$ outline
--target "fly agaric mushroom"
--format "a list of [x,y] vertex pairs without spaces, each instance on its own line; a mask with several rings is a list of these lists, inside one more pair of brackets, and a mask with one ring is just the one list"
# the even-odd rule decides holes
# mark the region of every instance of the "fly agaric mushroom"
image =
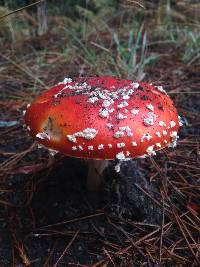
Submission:
[[[67,78],[56,86],[46,91],[33,102],[27,109],[25,116],[25,121],[30,134],[42,144],[50,148],[61,152],[69,156],[88,159],[89,170],[88,173],[88,190],[95,190],[101,182],[101,176],[109,160],[117,159],[120,162],[132,158],[155,155],[157,151],[162,149],[167,146],[175,147],[178,136],[177,132],[180,124],[179,117],[171,99],[166,93],[161,86],[155,86],[145,83],[140,83],[130,80],[122,80],[112,77],[106,76],[102,77],[76,78],[75,79]],[[119,172],[119,163],[115,168]]]

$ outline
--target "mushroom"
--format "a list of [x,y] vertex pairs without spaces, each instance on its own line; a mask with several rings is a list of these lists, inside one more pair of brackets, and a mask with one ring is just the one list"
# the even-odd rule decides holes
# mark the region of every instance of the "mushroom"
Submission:
[[27,109],[25,116],[25,121],[30,134],[42,144],[49,148],[60,152],[72,157],[84,158],[88,160],[88,171],[87,186],[89,190],[96,190],[102,182],[102,174],[109,161],[117,159],[119,163],[115,166],[116,171],[120,171],[120,162],[128,159],[155,155],[157,151],[162,149],[167,146],[174,147],[178,137],[177,133],[179,126],[179,118],[172,101],[161,86],[154,86],[150,84],[128,80],[121,80],[114,77],[105,76],[101,77],[77,78],[73,79],[65,78],[63,82],[46,91],[33,102]]

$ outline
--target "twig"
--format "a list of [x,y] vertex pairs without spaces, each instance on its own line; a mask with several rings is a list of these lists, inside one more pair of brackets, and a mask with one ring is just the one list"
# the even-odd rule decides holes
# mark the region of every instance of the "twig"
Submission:
[[183,236],[188,246],[188,247],[190,250],[193,256],[194,256],[197,263],[200,267],[200,262],[193,250],[189,242],[185,233],[183,229],[181,218],[175,213],[174,208],[172,211],[176,220],[176,221]]
[[144,7],[145,6],[140,3],[140,2],[132,0],[125,0],[131,4],[135,4],[139,6],[144,9],[147,9]]
[[[153,195],[152,197],[149,193],[136,183],[134,185],[139,189],[146,195],[154,202],[161,208],[162,208],[162,206],[159,201],[154,198],[153,199]],[[170,214],[171,214],[171,211],[168,209],[165,210]]]
[[54,244],[52,249],[47,257],[47,258],[44,263],[43,266],[44,267],[48,267],[48,264],[49,260],[51,257],[54,251],[57,244],[57,239]]
[[104,215],[104,212],[99,213],[95,214],[94,214],[78,218],[77,218],[70,220],[57,223],[49,225],[44,226],[39,228],[40,229],[49,227],[61,225],[70,223],[74,222],[78,222],[79,221],[88,219],[103,215]]
[[107,216],[107,218],[109,223],[125,235],[127,239],[131,242],[132,245],[144,258],[145,256],[143,252],[133,240],[134,239],[130,238],[126,231],[122,228],[123,227],[118,226],[112,222],[111,221]]
[[70,241],[66,247],[61,255],[57,261],[54,265],[54,267],[57,267],[59,263],[66,253],[67,251],[70,247],[76,238],[79,232],[79,229]]
[[23,68],[18,64],[11,59],[1,53],[0,56],[2,57],[11,63],[16,67],[25,73],[30,77],[36,81],[37,81],[46,88],[47,88],[47,87],[43,81],[36,77],[29,71],[24,68]]
[[8,16],[21,11],[28,8],[38,4],[45,1],[46,0],[38,0],[40,1],[36,1],[36,2],[23,7],[10,12],[0,17],[0,21],[1,20]]
[[116,266],[109,252],[104,248],[103,249],[104,251],[107,256],[110,260],[110,261],[114,267],[115,266]]
[[160,240],[159,255],[159,260],[161,264],[162,261],[162,254],[163,238],[163,231],[164,225],[165,211],[164,204],[164,200],[162,192],[161,191],[162,201],[162,207],[163,205],[162,210],[162,220],[161,227]]

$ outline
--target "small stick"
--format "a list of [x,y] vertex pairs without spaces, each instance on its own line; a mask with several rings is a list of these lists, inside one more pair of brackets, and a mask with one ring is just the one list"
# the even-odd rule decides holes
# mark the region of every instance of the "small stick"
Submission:
[[164,225],[165,211],[164,204],[164,200],[162,192],[161,191],[162,201],[162,220],[161,227],[160,240],[159,255],[159,260],[161,264],[162,261],[162,255],[163,239],[163,235]]
[[40,229],[49,227],[61,225],[74,222],[78,222],[79,221],[88,219],[99,216],[104,215],[104,212],[99,212],[101,213],[98,213],[82,217],[73,219],[71,220],[61,222],[49,225],[44,226],[39,228]]
[[59,263],[64,256],[67,251],[70,247],[76,238],[79,232],[79,230],[78,230],[68,244],[59,258],[55,264],[54,267],[58,266]]
[[0,17],[0,21],[1,20],[8,16],[23,10],[27,8],[31,7],[40,3],[44,1],[45,0],[38,0],[40,1],[36,1],[36,2],[25,6],[10,12]]

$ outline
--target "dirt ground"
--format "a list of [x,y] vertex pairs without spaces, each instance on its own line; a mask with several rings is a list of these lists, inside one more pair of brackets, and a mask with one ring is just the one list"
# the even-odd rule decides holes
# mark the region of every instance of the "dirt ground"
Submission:
[[[173,99],[179,113],[184,119],[184,125],[180,128],[178,146],[174,149],[165,149],[152,158],[140,159],[124,162],[120,173],[116,174],[113,169],[115,163],[111,162],[109,167],[105,172],[105,182],[103,190],[98,197],[98,201],[91,201],[85,187],[85,180],[87,172],[87,162],[79,159],[69,158],[59,154],[52,157],[44,147],[39,149],[23,127],[23,117],[22,112],[28,102],[21,99],[7,98],[12,94],[19,96],[34,98],[34,94],[22,89],[26,87],[24,80],[20,80],[14,75],[12,80],[8,78],[0,81],[0,87],[4,94],[1,98],[1,121],[14,121],[14,126],[4,125],[0,127],[0,177],[0,266],[31,266],[35,267],[48,266],[91,266],[95,267],[100,266],[146,266],[150,267],[171,266],[200,266],[199,248],[200,236],[200,190],[200,92],[199,65],[193,66],[181,63],[176,57],[176,53],[174,49],[160,58],[159,64],[147,70],[146,80],[158,84],[162,84]],[[64,78],[57,68],[51,71],[59,74],[47,83],[52,85],[53,79]],[[1,62],[6,62],[5,57],[1,55]],[[73,69],[69,75],[75,74],[77,69]],[[162,46],[160,50],[169,49]]]

